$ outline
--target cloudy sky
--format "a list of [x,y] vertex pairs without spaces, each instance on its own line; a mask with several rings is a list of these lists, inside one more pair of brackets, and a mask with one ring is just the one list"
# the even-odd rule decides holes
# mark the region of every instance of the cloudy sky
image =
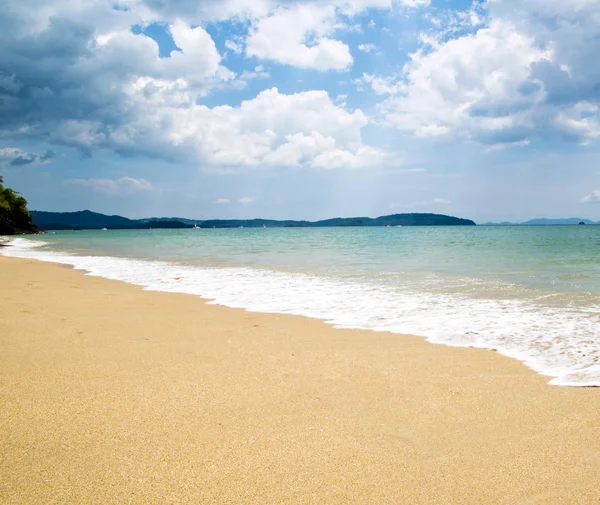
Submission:
[[89,209],[135,217],[155,215],[200,218],[256,217],[317,219],[336,216],[377,215],[405,212],[439,212],[483,221],[576,216],[600,220],[600,0],[91,0],[3,0],[0,14],[0,171],[6,183],[25,194],[32,209],[62,211]]

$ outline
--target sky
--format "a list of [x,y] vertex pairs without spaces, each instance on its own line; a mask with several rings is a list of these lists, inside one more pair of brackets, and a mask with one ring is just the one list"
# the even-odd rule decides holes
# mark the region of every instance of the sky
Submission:
[[340,216],[373,216],[409,212],[434,212],[485,221],[521,221],[538,217],[581,217],[600,221],[600,0],[111,0],[7,0],[0,11],[0,172],[6,184],[23,193],[34,210],[60,211],[91,210],[135,218],[146,217],[319,219]]

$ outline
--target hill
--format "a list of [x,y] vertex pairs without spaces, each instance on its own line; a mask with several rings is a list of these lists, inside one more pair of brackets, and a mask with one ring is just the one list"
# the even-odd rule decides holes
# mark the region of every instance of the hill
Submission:
[[199,221],[180,218],[150,218],[135,220],[116,215],[110,216],[86,210],[75,212],[54,212],[32,211],[33,221],[36,225],[45,230],[102,229],[100,228],[117,229],[176,228],[190,228],[197,223],[202,228],[221,228],[304,227],[373,226],[473,226],[476,224],[471,220],[436,214],[397,214],[372,218],[365,217],[343,218],[334,218],[315,222],[287,220],[254,219],[246,220],[213,220]]
[[586,224],[598,224],[590,220],[578,218],[572,218],[556,219],[543,218],[539,219],[533,219],[520,224],[525,225],[577,225],[582,222]]
[[90,229],[99,229],[103,228],[112,229],[138,229],[161,228],[191,228],[193,224],[187,224],[179,220],[172,218],[152,218],[137,220],[133,220],[117,215],[106,215],[86,210],[85,211],[69,212],[56,212],[32,211],[33,221],[37,226],[45,230],[67,230]]
[[110,216],[86,210],[75,212],[54,212],[32,211],[33,222],[42,229],[49,230],[80,229],[99,229],[103,228],[118,229],[123,229],[138,228],[139,226],[135,221],[124,217],[115,215]]
[[144,223],[144,222],[148,223],[153,222],[179,222],[190,226],[202,224],[202,220],[197,220],[185,218],[177,217],[149,217],[151,218],[146,218],[135,220],[138,222]]
[[436,214],[413,214],[398,214],[383,216],[376,218],[360,217],[346,218],[333,218],[314,222],[304,221],[295,221],[289,220],[283,221],[259,219],[247,220],[208,220],[201,223],[200,228],[212,228],[253,227],[262,227],[263,225],[267,227],[330,227],[363,226],[369,227],[378,226],[471,226],[476,224],[471,220]]
[[551,225],[579,225],[580,223],[589,224],[600,224],[600,222],[595,222],[589,219],[575,218],[539,218],[535,219],[532,219],[525,222],[518,223],[510,222],[506,222],[496,223],[492,222],[482,224],[485,226],[528,226]]

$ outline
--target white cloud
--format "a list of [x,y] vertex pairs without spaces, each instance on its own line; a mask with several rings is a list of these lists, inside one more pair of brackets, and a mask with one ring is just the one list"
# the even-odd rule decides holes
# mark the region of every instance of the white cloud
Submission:
[[174,19],[183,19],[194,25],[209,22],[218,22],[232,20],[244,21],[266,16],[278,2],[271,0],[181,0],[174,1],[164,0],[116,0],[115,4],[142,14],[147,21],[170,21]]
[[266,71],[262,65],[257,65],[253,71],[245,71],[240,74],[239,79],[245,80],[258,79],[267,79],[271,77],[270,74]]
[[202,105],[190,104],[178,107],[163,104],[162,99],[155,103],[144,99],[139,111],[128,123],[117,126],[108,134],[101,124],[87,121],[70,122],[51,134],[59,136],[65,143],[68,139],[83,147],[108,146],[117,151],[125,150],[135,144],[142,153],[191,161],[195,160],[207,170],[229,172],[255,167],[300,166],[320,168],[365,168],[386,160],[386,154],[362,144],[361,131],[369,122],[361,110],[349,111],[334,103],[325,91],[313,91],[286,95],[273,88],[262,92],[253,99],[242,102],[239,107],[221,106],[210,108]]
[[[0,54],[0,75],[4,75],[0,95],[3,105],[3,119],[0,134],[4,136],[41,138],[51,143],[75,147],[90,155],[95,149],[105,149],[127,156],[140,155],[190,163],[204,170],[230,172],[254,168],[286,166],[324,168],[366,168],[387,159],[384,153],[363,144],[361,134],[368,121],[362,110],[348,110],[343,102],[335,102],[322,90],[285,94],[272,87],[236,106],[207,107],[201,104],[201,98],[217,87],[245,82],[249,79],[269,79],[269,73],[260,64],[234,78],[233,73],[226,68],[210,34],[193,20],[216,13],[217,3],[182,2],[172,6],[156,2],[149,6],[142,1],[128,0],[129,10],[116,10],[99,0],[74,4],[60,0],[48,6],[40,0],[32,0],[33,4],[20,4],[0,17],[0,42],[5,49]],[[338,26],[342,8],[361,9],[388,5],[376,0],[346,3],[337,0],[325,4],[312,2],[300,5],[285,1],[276,7],[270,1],[255,10],[245,10],[244,2],[232,0],[221,5],[224,10],[242,16],[260,33],[264,22],[269,33],[304,37],[307,29],[315,39],[296,41],[307,50],[296,54],[296,45],[288,46],[293,58],[305,59],[305,64],[325,68],[351,60],[327,49],[345,46],[327,35]],[[178,48],[167,57],[159,57],[159,46],[152,38],[131,31],[132,24],[144,26],[153,21],[164,21]],[[268,24],[281,15],[291,23],[281,26]]]
[[335,3],[338,5],[341,12],[346,15],[355,15],[369,9],[391,10],[394,6],[410,8],[414,8],[426,6],[430,4],[430,0],[340,0],[331,3]]
[[208,76],[213,76],[224,70],[220,65],[221,58],[217,50],[214,42],[211,36],[201,27],[196,27],[192,28],[182,21],[177,20],[168,27],[174,42],[181,51],[171,53],[170,58],[162,59],[158,61],[166,66],[170,66],[167,71],[169,77],[175,75],[179,78],[190,75],[190,66],[194,72],[198,72],[200,78],[204,78]]
[[242,197],[238,199],[238,202],[243,205],[246,205],[252,203],[257,199],[253,197],[249,197],[245,196],[247,197]]
[[600,136],[599,103],[600,66],[589,63],[595,60],[600,49],[600,24],[598,20],[598,0],[576,0],[566,3],[555,0],[541,1],[496,0],[478,4],[464,13],[453,14],[436,32],[421,35],[422,47],[414,53],[399,75],[383,76],[366,75],[357,83],[369,86],[375,93],[387,96],[380,105],[380,113],[387,124],[422,137],[452,135],[474,140],[494,146],[522,146],[535,137],[560,138],[587,144]]
[[557,113],[554,119],[554,124],[557,130],[569,138],[576,140],[583,144],[586,144],[600,136],[600,123],[598,117],[598,105],[587,101],[583,102],[578,102],[569,107],[565,107]]
[[373,52],[377,50],[377,48],[374,44],[370,43],[365,43],[367,44],[360,44],[358,45],[358,49],[363,52],[368,53]]
[[215,203],[220,204],[228,204],[232,202],[228,199],[224,198],[219,198],[217,199],[216,199]]
[[345,70],[352,64],[353,60],[347,45],[329,37],[334,32],[336,24],[336,10],[333,5],[305,4],[297,4],[290,8],[280,8],[270,16],[261,19],[252,27],[246,43],[246,53],[250,56],[266,59],[302,68],[311,68],[319,70]]
[[148,191],[152,189],[152,184],[144,179],[137,179],[129,177],[123,177],[117,180],[97,178],[85,179],[70,179],[65,181],[66,184],[79,186],[89,188],[96,192],[112,196],[125,194],[129,194],[142,191]]
[[224,44],[226,48],[232,51],[237,54],[241,54],[243,51],[243,45],[237,43],[231,40],[226,40]]
[[382,166],[394,165],[394,159],[388,155],[380,151],[370,147],[362,147],[354,152],[338,149],[328,150],[317,155],[311,163],[312,167],[324,169],[359,169]]
[[43,154],[27,152],[19,148],[9,147],[0,148],[0,165],[6,165],[12,167],[17,167],[29,165],[36,165],[49,163],[56,155],[52,150],[48,150]]
[[143,142],[170,124],[154,124],[143,119],[157,109],[176,110],[181,107],[193,107],[199,98],[219,83],[232,77],[232,73],[222,66],[220,56],[210,35],[201,27],[193,27],[180,20],[173,20],[167,27],[179,49],[166,58],[160,58],[158,44],[146,35],[132,33],[131,25],[144,21],[129,11],[117,11],[101,2],[87,2],[70,6],[57,2],[46,7],[31,5],[27,9],[20,5],[0,16],[0,43],[5,48],[0,54],[0,74],[11,75],[9,86],[0,88],[0,96],[3,106],[3,119],[0,133],[5,136],[27,136],[48,139],[52,142],[79,147],[85,150],[97,147],[115,149],[124,154],[146,153],[161,155]]
[[593,190],[591,193],[582,198],[581,203],[600,203],[600,190]]
[[156,18],[169,21],[175,17],[186,20],[191,24],[210,21],[223,21],[235,19],[243,21],[260,19],[268,15],[278,8],[285,7],[292,7],[299,4],[310,5],[333,5],[345,16],[352,16],[360,13],[370,8],[379,9],[390,9],[394,6],[413,8],[429,5],[430,0],[273,0],[181,0],[175,2],[160,0],[120,0],[115,3],[133,9],[145,11],[146,18],[152,19]]
[[518,141],[510,142],[503,142],[491,144],[487,147],[485,151],[488,152],[501,151],[513,147],[525,147],[530,145],[530,139],[526,138]]
[[355,79],[352,81],[359,89],[364,90],[365,86],[368,86],[376,95],[392,95],[400,92],[406,89],[404,83],[400,82],[396,79],[387,77],[376,76],[372,74],[365,73],[359,78]]
[[480,137],[485,132],[490,132],[495,138],[506,132],[518,132],[519,128],[527,129],[528,118],[522,110],[543,99],[543,93],[540,89],[523,96],[522,89],[528,82],[532,64],[549,59],[550,53],[535,47],[532,40],[515,31],[513,25],[502,22],[492,22],[490,26],[479,30],[474,34],[453,39],[428,52],[422,50],[412,55],[411,61],[405,65],[403,79],[391,83],[381,79],[371,78],[370,84],[377,93],[388,93],[392,95],[381,105],[388,122],[403,130],[413,131],[417,136],[436,136],[453,132],[469,137]]
[[258,65],[252,70],[245,70],[240,74],[230,81],[221,85],[222,89],[232,88],[237,90],[244,89],[248,85],[248,81],[253,80],[265,80],[271,78],[271,74],[265,70],[262,65]]
[[[251,28],[246,43],[246,54],[301,68],[309,68],[323,71],[328,70],[346,71],[352,64],[353,60],[348,45],[334,38],[336,30],[361,31],[361,25],[347,23],[355,16],[369,9],[389,10],[395,5],[412,8],[429,5],[429,0],[328,0],[299,2],[285,1],[275,1],[269,15],[256,19]],[[361,49],[367,52],[374,49],[371,44],[363,44]]]

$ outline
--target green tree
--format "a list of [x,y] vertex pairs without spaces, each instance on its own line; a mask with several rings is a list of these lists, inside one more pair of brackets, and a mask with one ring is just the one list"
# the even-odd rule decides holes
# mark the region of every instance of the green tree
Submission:
[[31,216],[27,209],[27,200],[19,193],[10,188],[4,187],[2,178],[0,175],[0,234],[10,234],[26,232],[33,232],[37,229],[32,225]]

